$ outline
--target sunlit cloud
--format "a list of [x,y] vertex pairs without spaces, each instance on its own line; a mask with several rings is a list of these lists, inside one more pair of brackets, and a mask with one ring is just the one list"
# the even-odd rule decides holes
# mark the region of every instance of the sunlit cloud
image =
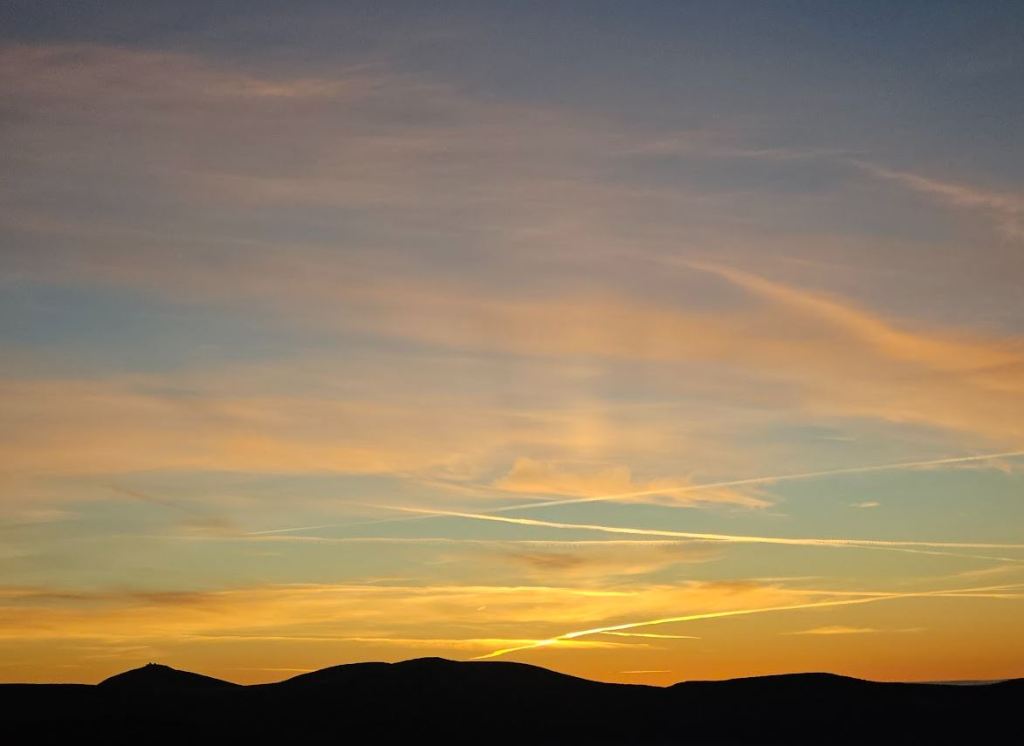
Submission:
[[[738,486],[742,487],[835,476],[925,468],[946,467],[991,462],[994,468],[1001,469],[1003,461],[1021,456],[1024,452],[1015,451],[968,456],[852,467],[822,471],[755,477],[702,484],[681,484],[647,490],[597,495],[586,497],[539,501],[501,506],[484,512],[489,515],[519,510],[608,501],[628,501],[634,498],[661,494],[667,492],[675,494],[700,492],[706,490],[718,495],[722,489]],[[405,511],[419,514],[411,518],[370,520],[363,522],[335,523],[276,528],[250,532],[251,536],[287,534],[326,528],[367,524],[374,525],[445,516],[444,511],[410,510]],[[881,505],[876,501],[865,501],[852,506],[860,508],[873,508]],[[380,506],[392,510],[401,510],[392,506]],[[368,508],[376,507],[372,505],[363,505]],[[480,492],[477,487],[472,492]]]
[[[731,270],[715,270],[722,278],[769,301],[818,333],[787,338],[782,318],[775,324],[770,313],[758,319],[733,313],[712,316],[610,302],[497,301],[450,293],[435,296],[365,286],[344,302],[364,309],[345,318],[369,319],[367,331],[450,347],[563,357],[589,354],[662,363],[689,361],[727,365],[796,393],[800,416],[834,415],[913,423],[974,435],[1013,446],[1024,436],[1016,409],[1024,365],[1019,339],[964,340],[904,331],[849,306]],[[623,429],[591,409],[573,419],[509,418],[500,427],[485,428],[482,416],[465,414],[476,401],[442,409],[446,442],[402,436],[419,428],[417,409],[400,412],[367,403],[266,395],[240,400],[219,392],[207,399],[210,411],[184,410],[170,398],[153,396],[137,383],[27,382],[9,381],[6,387],[17,407],[42,422],[50,407],[63,418],[61,439],[70,445],[58,454],[61,459],[79,458],[81,470],[117,469],[111,462],[120,459],[126,468],[154,468],[149,462],[163,454],[173,468],[211,468],[215,461],[237,469],[262,460],[270,469],[317,468],[324,462],[358,472],[405,470],[438,466],[470,448],[480,461],[493,460],[495,451],[528,442],[560,443],[564,454],[591,454],[605,444],[627,443],[631,454],[670,435],[669,424],[653,419]],[[325,429],[308,427],[312,411],[333,411],[337,430],[358,417],[358,440],[324,444]],[[99,397],[106,397],[114,422],[103,439],[86,430],[85,416],[100,417]],[[167,430],[177,421],[202,415],[200,439],[183,443]],[[548,474],[547,489],[580,491],[594,475]],[[507,477],[507,487],[544,486],[535,477],[528,481],[522,466],[556,461],[516,455],[523,460]],[[24,431],[13,462],[41,463],[44,449],[32,452],[32,430]],[[860,351],[856,362],[839,365],[835,347],[853,343]],[[723,484],[720,501],[755,503],[764,498],[727,490]],[[331,302],[336,293],[319,296],[315,288],[305,287],[305,298],[294,303]],[[601,475],[622,485],[625,464]],[[652,488],[617,491],[670,495]],[[116,421],[131,415],[131,432]],[[376,390],[378,398],[407,392]],[[124,432],[124,447],[108,442]],[[479,319],[469,327],[458,319]],[[479,431],[463,437],[469,425]]]
[[483,555],[482,559],[512,566],[527,576],[539,580],[556,577],[605,582],[618,578],[651,574],[682,563],[700,563],[720,557],[720,550],[714,546],[699,543],[677,544],[641,543],[621,545],[611,544],[603,545],[599,542],[592,544],[578,544],[572,547],[564,546],[559,550],[553,546],[507,545],[503,550],[500,543],[495,545],[495,550]]
[[[225,392],[220,381],[205,381],[188,391],[175,390],[172,380],[158,379],[83,381],[0,381],[0,397],[12,420],[22,423],[17,436],[1,444],[6,472],[118,474],[152,470],[219,470],[277,472],[400,473],[439,470],[464,462],[486,464],[502,451],[526,442],[559,451],[632,448],[656,442],[659,425],[652,422],[619,434],[589,411],[566,412],[557,417],[546,411],[499,414],[475,407],[476,402],[420,402],[405,395],[407,406],[375,399],[255,392],[247,394]],[[430,440],[420,436],[431,429]]]
[[913,628],[893,630],[889,630],[866,627],[857,627],[841,625],[831,625],[787,633],[794,635],[829,636],[837,635],[868,634],[895,632],[914,632],[921,631],[921,628]]
[[[235,642],[258,641],[294,643],[299,644],[312,642],[319,643],[350,643],[366,645],[376,648],[398,648],[408,651],[427,649],[433,650],[442,649],[461,652],[492,649],[497,646],[528,644],[533,640],[519,640],[484,638],[419,638],[356,636],[339,636],[262,635],[212,634],[210,635],[196,635],[197,638],[220,642]],[[644,646],[635,644],[617,644],[612,642],[588,640],[568,640],[559,642],[555,646],[570,649],[600,649],[635,648]]]
[[[626,500],[641,497],[666,494],[684,495],[706,491],[716,494],[729,494],[728,489],[734,487],[746,487],[827,477],[956,465],[980,462],[992,462],[1024,456],[1024,450],[1000,453],[875,465],[869,465],[829,470],[747,478],[702,484],[680,484],[649,489],[598,495],[576,499],[538,502],[497,508],[495,512],[528,508],[551,507],[586,502]],[[856,507],[877,507],[879,503],[868,501]],[[735,499],[738,503],[742,496]],[[546,490],[535,490],[540,493]]]
[[119,645],[178,638],[331,641],[401,647],[402,643],[387,640],[412,640],[420,648],[428,641],[422,629],[474,631],[471,635],[431,634],[429,640],[449,640],[462,648],[477,645],[470,640],[495,639],[495,634],[478,634],[481,630],[500,631],[515,625],[567,624],[578,618],[608,619],[621,615],[624,605],[636,612],[656,613],[679,606],[694,607],[735,608],[756,599],[769,604],[833,592],[790,588],[745,581],[715,583],[641,584],[612,589],[534,585],[410,585],[406,584],[282,585],[212,591],[163,592],[90,591],[43,587],[8,587],[0,589],[0,637],[7,639],[89,639]]
[[594,470],[565,468],[558,464],[527,458],[518,458],[508,474],[495,482],[495,487],[511,492],[578,496],[587,499],[609,499],[607,495],[620,495],[620,499],[661,497],[665,503],[675,505],[690,505],[703,502],[733,504],[746,507],[763,507],[769,504],[766,500],[721,486],[680,484],[674,480],[666,479],[653,480],[644,485],[636,484],[627,466],[612,466]]

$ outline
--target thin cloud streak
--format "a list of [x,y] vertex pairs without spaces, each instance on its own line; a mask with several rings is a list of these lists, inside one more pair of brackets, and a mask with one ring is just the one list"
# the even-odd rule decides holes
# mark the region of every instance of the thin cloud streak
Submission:
[[[627,499],[633,497],[667,493],[680,493],[801,480],[833,476],[890,471],[996,460],[1024,456],[1024,450],[1013,451],[957,457],[854,467],[779,475],[765,476],[639,491],[587,497],[517,504],[478,512],[473,515],[482,515],[528,509]],[[423,520],[444,515],[440,512],[435,514],[430,511],[413,511],[423,513],[413,517],[371,520],[355,522],[322,524],[299,527],[290,527],[249,532],[249,535],[271,535],[321,529]],[[365,504],[364,507],[388,507]]]
[[[972,595],[994,589],[1000,590],[1011,586],[997,586],[991,587],[933,591],[879,594],[874,596],[749,609],[730,610],[711,612],[633,622],[568,632],[554,637],[536,641],[532,645],[500,649],[474,659],[480,660],[498,657],[513,653],[552,645],[564,640],[570,640],[591,635],[622,631],[640,627],[764,613],[876,603],[881,601],[917,598],[955,597],[960,598],[979,597],[986,598],[993,597],[985,595],[979,596]],[[1024,585],[1012,586],[1018,589]]]
[[689,639],[696,640],[701,638],[697,636],[687,635],[678,635],[651,633],[637,633],[610,631],[602,634],[625,637],[634,637],[658,639]]
[[[350,636],[271,635],[224,633],[222,634],[204,634],[188,635],[189,639],[224,641],[269,641],[302,643],[307,642],[349,642],[380,646],[419,648],[425,647],[429,648],[444,647],[455,649],[493,648],[496,644],[519,643],[528,643],[533,641],[528,639],[474,638],[433,638]],[[632,643],[617,643],[605,641],[584,641],[567,640],[556,643],[556,646],[589,649],[603,649],[648,647],[644,644]]]
[[913,191],[926,195],[953,207],[986,211],[997,219],[999,230],[1008,238],[1024,238],[1024,196],[984,190],[973,186],[940,180],[910,172],[894,170],[866,162],[854,161],[857,166],[870,175],[898,184]]
[[704,541],[745,544],[753,543],[798,546],[817,546],[859,548],[908,548],[925,547],[959,549],[1003,549],[1024,550],[1024,544],[1011,543],[955,542],[901,540],[854,539],[840,538],[791,538],[676,531],[657,529],[643,529],[592,524],[567,523],[523,518],[516,518],[479,513],[434,510],[395,506],[379,506],[391,510],[445,517],[452,517],[499,522],[536,527],[594,531],[622,534],[680,538]]
[[605,539],[587,540],[491,539],[447,537],[348,536],[344,537],[272,535],[266,536],[250,534],[223,536],[185,535],[174,537],[190,541],[257,541],[280,542],[314,542],[348,544],[373,543],[392,544],[427,544],[500,546],[505,545],[567,548],[584,547],[606,547],[625,546],[629,547],[686,546],[697,542],[684,539]]
[[800,473],[749,478],[686,486],[678,486],[598,496],[507,506],[491,511],[497,512],[602,501],[611,501],[658,494],[695,492],[741,486],[746,486],[816,478],[820,477],[888,471],[983,461],[1024,456],[1024,450],[972,456],[854,467]]

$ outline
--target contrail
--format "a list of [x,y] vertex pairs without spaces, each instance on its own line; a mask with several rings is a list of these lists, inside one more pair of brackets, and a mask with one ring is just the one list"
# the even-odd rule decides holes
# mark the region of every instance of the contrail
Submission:
[[942,551],[938,549],[1024,549],[1024,544],[921,541],[832,538],[795,538],[687,532],[655,529],[642,529],[594,524],[582,524],[546,521],[535,519],[506,517],[485,513],[431,510],[394,506],[378,506],[387,509],[414,513],[427,517],[456,517],[538,527],[594,531],[606,533],[664,537],[707,542],[829,547],[842,548],[871,549],[928,555],[1018,563],[1024,562],[1021,558]]
[[535,641],[528,645],[500,649],[473,659],[480,660],[498,657],[512,653],[552,645],[564,640],[571,640],[595,634],[605,634],[647,626],[783,611],[842,606],[912,598],[949,597],[960,597],[965,594],[980,593],[994,589],[1000,590],[1010,587],[1022,586],[992,586],[992,587],[897,593],[881,593],[873,596],[778,606],[710,612],[625,623],[568,632],[551,638]]
[[614,631],[609,631],[602,633],[607,635],[627,637],[649,638],[660,639],[690,639],[694,640],[703,638],[690,635],[679,635],[648,633],[637,633]]
[[604,495],[520,504],[498,508],[487,512],[500,512],[523,509],[555,506],[602,501],[608,501],[661,494],[675,494],[696,492],[742,486],[808,479],[822,477],[887,471],[974,462],[1024,456],[1024,450],[989,454],[949,458],[853,467],[770,476],[766,476],[691,485],[684,485]]
[[[486,539],[449,537],[348,536],[334,537],[314,536],[264,535],[243,534],[224,537],[220,536],[190,535],[176,536],[171,538],[192,542],[251,542],[255,541],[293,543],[351,544],[387,544],[481,546],[544,547],[567,549],[620,547],[682,547],[695,543],[691,540],[681,539],[567,539],[560,540],[528,539]],[[1002,559],[990,557],[977,557],[981,559]]]
[[904,540],[851,539],[847,538],[792,538],[675,531],[664,529],[647,529],[589,524],[570,523],[500,516],[485,513],[433,510],[394,506],[380,506],[388,509],[419,514],[454,517],[539,527],[594,531],[606,533],[678,538],[705,541],[731,543],[753,543],[802,546],[868,547],[902,548],[994,549],[1024,549],[1024,544],[1014,543],[949,542]]
[[248,532],[248,536],[270,535],[275,534],[297,532],[327,528],[331,528],[346,525],[360,525],[359,523],[353,524],[346,524],[330,523],[328,524],[322,524],[266,530]]
[[[483,512],[493,513],[585,503],[617,500],[661,494],[680,493],[689,493],[734,487],[809,479],[820,477],[888,471],[994,460],[1024,456],[1024,451],[1014,451],[961,457],[903,462],[757,477],[707,483],[683,485],[653,489],[586,497],[580,497],[518,504],[496,508]],[[370,525],[416,520],[422,520],[437,516],[428,513],[412,517],[372,520],[272,529],[252,532],[248,535],[262,535],[288,533],[325,528]]]

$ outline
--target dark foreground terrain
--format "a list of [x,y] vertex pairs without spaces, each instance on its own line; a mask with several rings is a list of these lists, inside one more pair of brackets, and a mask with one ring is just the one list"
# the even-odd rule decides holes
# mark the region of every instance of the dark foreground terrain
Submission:
[[376,744],[380,743],[541,744],[954,744],[1012,743],[1020,737],[1024,679],[977,685],[876,683],[827,674],[801,674],[710,682],[686,682],[666,688],[598,683],[523,664],[503,662],[464,663],[428,657],[394,664],[366,663],[337,666],[272,684],[243,686],[154,664],[111,677],[98,685],[0,685],[3,743],[118,744]]

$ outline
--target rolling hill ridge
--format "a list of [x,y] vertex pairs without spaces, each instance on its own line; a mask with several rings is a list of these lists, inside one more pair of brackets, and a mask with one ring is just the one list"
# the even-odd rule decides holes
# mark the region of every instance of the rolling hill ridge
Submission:
[[71,684],[0,684],[0,703],[8,732],[21,734],[16,743],[74,743],[101,734],[103,743],[215,744],[228,743],[418,743],[426,739],[442,743],[619,744],[964,743],[994,741],[1001,731],[1014,728],[1024,697],[1024,679],[977,685],[879,683],[829,674],[795,674],[717,681],[684,682],[667,687],[596,682],[517,662],[461,662],[438,658],[423,658],[395,663],[353,663],[305,673],[275,683],[245,686],[156,664],[117,674],[94,686]]

